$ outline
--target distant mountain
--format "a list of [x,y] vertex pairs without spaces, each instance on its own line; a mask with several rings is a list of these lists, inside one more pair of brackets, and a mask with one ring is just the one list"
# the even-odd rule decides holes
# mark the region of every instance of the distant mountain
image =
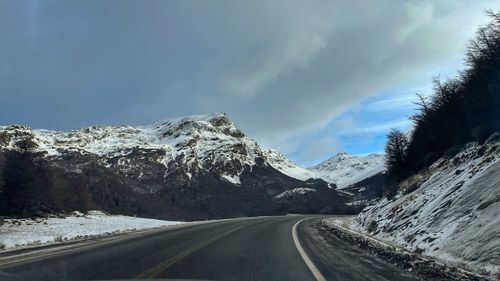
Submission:
[[287,158],[280,152],[274,149],[264,150],[264,155],[270,165],[284,174],[297,179],[302,180],[306,180],[312,178],[320,178],[316,174],[308,170],[297,165],[293,162]]
[[340,153],[329,159],[313,167],[306,169],[298,166],[279,152],[275,150],[267,150],[263,152],[269,164],[284,174],[300,180],[315,179],[321,179],[328,182],[329,187],[338,189],[342,197],[352,206],[361,209],[368,204],[374,203],[382,197],[385,181],[385,177],[384,173],[385,169],[384,164],[385,160],[383,155],[375,154],[371,154],[367,156],[357,156],[344,153]]
[[337,155],[315,166],[308,169],[312,173],[328,182],[335,183],[339,189],[345,188],[351,185],[381,173],[385,170],[384,163],[384,155],[375,154],[371,154],[367,156],[357,156],[346,153],[338,153]]
[[[160,121],[151,125],[135,127],[129,126],[96,126],[70,131],[39,130],[17,125],[0,127],[0,200],[6,200],[0,212],[13,215],[45,211],[92,209],[101,209],[111,212],[172,219],[206,218],[299,212],[352,212],[344,203],[347,199],[342,197],[325,182],[319,179],[313,180],[298,179],[274,167],[280,160],[285,166],[288,160],[275,158],[271,154],[262,151],[256,142],[247,136],[223,113],[207,114]],[[293,192],[293,190],[308,190],[308,192]]]
[[375,154],[371,154],[367,156],[357,156],[346,153],[339,153],[333,157],[315,166],[306,169],[299,166],[294,163],[279,152],[272,149],[264,151],[264,155],[271,166],[285,174],[296,179],[305,180],[312,178],[319,178],[335,185],[340,189],[345,188],[375,176],[384,172],[384,155]]

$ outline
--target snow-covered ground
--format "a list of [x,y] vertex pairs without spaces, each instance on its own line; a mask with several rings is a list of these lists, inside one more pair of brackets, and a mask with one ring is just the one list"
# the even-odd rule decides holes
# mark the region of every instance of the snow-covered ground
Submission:
[[183,222],[157,220],[116,215],[106,215],[98,211],[91,211],[86,215],[76,212],[73,215],[63,218],[31,219],[6,219],[4,224],[0,226],[0,248],[8,249],[20,247],[25,247],[69,241],[87,239],[93,237],[103,236],[125,232],[149,229],[178,224]]
[[350,228],[389,243],[402,246],[408,250],[436,258],[448,264],[481,272],[500,273],[500,142],[497,136],[483,145],[470,144],[461,152],[451,159],[441,159],[434,163],[429,170],[411,178],[401,184],[402,191],[392,200],[383,199],[375,205],[368,207],[351,223],[346,223]]

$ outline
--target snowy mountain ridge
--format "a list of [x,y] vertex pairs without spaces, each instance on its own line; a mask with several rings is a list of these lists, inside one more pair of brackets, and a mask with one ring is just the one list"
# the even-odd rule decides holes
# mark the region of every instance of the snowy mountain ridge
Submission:
[[278,151],[274,149],[264,150],[264,154],[270,165],[284,174],[297,179],[302,180],[306,180],[312,178],[320,178],[315,174],[308,170],[297,165],[292,161],[288,159],[288,158]]
[[[346,204],[351,199],[330,188],[327,183],[319,179],[303,180],[288,176],[272,166],[271,161],[284,163],[293,169],[289,161],[284,158],[274,159],[264,152],[254,140],[248,137],[223,113],[208,114],[171,119],[144,126],[95,126],[69,131],[57,131],[38,129],[17,125],[0,127],[0,165],[12,170],[27,172],[26,177],[16,177],[14,173],[8,173],[7,185],[1,188],[11,191],[14,199],[0,207],[4,211],[15,215],[26,210],[33,212],[48,210],[65,211],[100,209],[108,212],[166,219],[191,219],[272,214],[311,211],[311,207],[318,212],[353,212],[353,208]],[[15,190],[20,184],[33,197],[25,203],[43,201],[37,205],[20,206],[14,196],[27,197]],[[286,197],[275,197],[279,194],[297,188],[309,188],[317,191]],[[71,203],[63,203],[69,195]]]
[[[224,166],[232,166],[230,174],[219,174],[222,178],[235,182],[239,182],[239,177],[244,165],[252,166],[256,164],[256,159],[263,157],[259,147],[255,141],[245,136],[224,113],[214,113],[212,114],[192,116],[161,121],[150,125],[134,127],[130,126],[95,126],[69,131],[56,131],[40,129],[34,129],[24,126],[6,126],[0,127],[3,143],[0,139],[0,146],[9,149],[18,149],[17,145],[18,141],[24,138],[30,138],[34,143],[34,151],[46,153],[46,157],[59,157],[62,153],[73,152],[84,154],[94,154],[100,157],[100,162],[108,166],[112,165],[111,160],[117,157],[125,156],[137,149],[153,150],[157,151],[156,161],[164,165],[168,172],[169,164],[173,161],[179,162],[187,166],[187,173],[201,169],[213,170],[214,162],[220,162]],[[127,163],[117,163],[123,169],[127,169]]]
[[337,188],[342,189],[385,171],[384,162],[385,162],[384,155],[376,154],[372,154],[365,156],[357,156],[342,152],[315,166],[306,169],[298,166],[279,152],[275,150],[266,150],[264,153],[270,164],[276,169],[289,176],[302,180],[306,180],[310,178],[319,178],[331,183],[335,184]]
[[357,156],[342,152],[319,164],[308,169],[310,171],[318,177],[335,184],[341,189],[383,172],[385,171],[385,156],[378,154],[372,154],[365,156]]
[[[343,188],[383,171],[383,156],[374,154],[367,156],[357,156],[341,153],[313,167],[306,169],[298,166],[278,151],[273,149],[263,151],[254,140],[244,135],[228,117],[225,113],[214,113],[210,114],[190,116],[159,121],[151,125],[133,127],[124,125],[114,126],[93,126],[76,130],[66,131],[57,131],[41,129],[32,129],[26,126],[0,126],[0,147],[11,149],[19,149],[16,144],[20,139],[29,138],[34,142],[34,151],[45,153],[47,157],[58,157],[67,152],[73,152],[85,154],[94,154],[100,157],[99,161],[106,166],[112,165],[109,160],[130,154],[137,149],[156,150],[158,155],[156,161],[165,166],[168,172],[169,163],[175,161],[186,165],[188,173],[195,172],[199,169],[213,170],[214,163],[222,163],[223,167],[230,166],[231,173],[220,173],[220,177],[235,184],[240,182],[239,176],[245,165],[250,166],[256,165],[256,161],[266,162],[274,168],[286,175],[304,181],[310,178],[319,178]],[[128,169],[126,163],[117,163],[121,169]]]

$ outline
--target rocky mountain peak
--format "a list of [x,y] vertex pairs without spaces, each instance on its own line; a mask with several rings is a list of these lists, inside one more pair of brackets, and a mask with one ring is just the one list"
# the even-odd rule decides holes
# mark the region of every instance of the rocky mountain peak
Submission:
[[[279,153],[265,154],[254,140],[244,135],[224,112],[165,120],[143,126],[95,126],[69,131],[56,131],[17,126],[0,127],[0,161],[16,157],[29,150],[34,156],[32,165],[43,165],[47,170],[39,170],[45,175],[33,175],[32,178],[53,179],[58,182],[40,183],[40,186],[54,186],[60,183],[65,190],[72,190],[83,186],[82,199],[93,198],[91,203],[111,211],[136,213],[145,212],[152,216],[171,215],[170,210],[182,209],[186,217],[264,214],[284,210],[292,212],[310,211],[311,204],[319,210],[330,210],[334,208],[351,208],[343,205],[343,198],[323,181],[305,181],[310,177],[304,169],[296,169],[294,164]],[[317,191],[294,197],[278,197],[285,191],[302,187],[312,188]],[[284,173],[269,164],[274,160],[291,173]],[[296,172],[305,172],[302,181],[291,176]],[[55,188],[46,198],[61,193]],[[307,202],[306,197],[316,203]],[[57,207],[58,201],[50,205]],[[68,181],[57,180],[72,178]],[[341,204],[336,206],[332,202]]]
[[356,157],[356,156],[350,154],[346,152],[339,152],[334,156],[330,158],[327,162],[335,162],[344,161],[348,159],[352,159]]
[[197,115],[165,120],[153,124],[142,128],[148,129],[152,129],[158,133],[162,137],[168,137],[172,136],[177,137],[182,134],[187,135],[198,135],[204,132],[223,134],[228,136],[240,138],[245,136],[241,131],[229,118],[226,113],[220,112],[222,113],[214,113],[202,115]]
[[239,176],[246,167],[257,165],[263,165],[262,158],[262,152],[255,141],[245,136],[224,112],[176,118],[160,121],[150,125],[134,127],[130,126],[95,126],[69,131],[55,131],[39,129],[32,129],[26,126],[14,126],[0,127],[0,149],[9,149],[21,151],[27,146],[35,152],[40,152],[50,157],[60,158],[73,153],[98,157],[99,162],[108,167],[114,167],[124,173],[129,173],[133,170],[135,174],[145,176],[147,167],[138,165],[134,167],[131,163],[137,163],[138,158],[147,160],[162,166],[165,174],[170,174],[179,170],[190,178],[194,173],[209,172],[218,177],[226,178],[231,175],[232,182],[239,182]]
[[319,164],[308,169],[328,181],[335,183],[341,188],[345,187],[382,172],[385,170],[384,163],[384,156],[377,154],[371,154],[367,156],[357,156],[342,152]]

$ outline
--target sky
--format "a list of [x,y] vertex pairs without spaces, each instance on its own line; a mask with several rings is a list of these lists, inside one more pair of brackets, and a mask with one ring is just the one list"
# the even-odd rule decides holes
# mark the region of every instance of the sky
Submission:
[[462,67],[465,48],[479,26],[486,23],[485,9],[500,10],[500,0],[343,1],[219,0],[215,1],[121,0],[0,0],[0,125],[24,124],[37,128],[67,130],[93,125],[123,124],[142,125],[173,117],[225,111],[237,125],[264,148],[276,148],[302,166],[310,166],[343,151],[355,154],[383,153],[386,133],[393,127],[408,130],[411,125],[407,117],[413,113],[415,93],[431,94],[433,77],[453,78]]

